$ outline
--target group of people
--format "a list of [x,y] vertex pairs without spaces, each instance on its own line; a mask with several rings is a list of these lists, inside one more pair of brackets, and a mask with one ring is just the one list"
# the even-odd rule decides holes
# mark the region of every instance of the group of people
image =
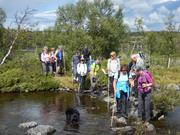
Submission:
[[48,47],[44,47],[42,51],[39,55],[39,58],[41,62],[43,74],[46,75],[50,74],[51,76],[54,72],[55,75],[55,73],[62,74],[63,72],[64,56],[64,54],[61,46],[60,45],[56,51],[55,48],[52,48],[48,49]]
[[[120,60],[116,55],[116,52],[111,52],[107,64],[107,74],[105,70],[101,68],[101,59],[98,58],[97,60],[93,61],[91,58],[89,50],[86,48],[81,52],[83,53],[78,52],[73,56],[72,61],[73,79],[75,82],[79,82],[80,86],[80,91],[83,91],[85,88],[86,77],[89,71],[90,76],[91,86],[91,91],[95,91],[98,80],[99,71],[101,71],[102,70],[104,74],[108,75],[108,83],[110,97],[114,97],[115,101],[116,99],[117,113],[124,117],[127,117],[127,113],[129,97],[133,94],[138,98],[138,115],[140,120],[150,121],[150,105],[151,91],[153,83],[153,79],[151,74],[146,68],[145,64],[144,59],[140,53],[131,55],[131,62],[127,65],[121,65]],[[82,52],[88,52],[88,55],[87,55]]]
[[[99,72],[101,71],[108,76],[108,83],[109,95],[115,99],[117,108],[117,113],[124,117],[127,117],[127,113],[129,97],[133,94],[138,98],[138,115],[140,120],[150,121],[150,105],[151,91],[153,83],[153,79],[151,73],[147,69],[145,65],[144,59],[140,53],[131,55],[131,62],[127,65],[121,65],[120,59],[119,59],[114,51],[110,53],[110,57],[107,63],[107,70],[101,69],[101,61],[100,57],[95,60],[92,59],[89,49],[86,47],[83,49],[78,51],[73,55],[72,60],[72,66],[73,82],[79,83],[79,91],[82,92],[85,90],[86,79],[88,74],[90,75],[91,88],[90,88],[92,92],[96,91],[96,87],[98,83],[99,76]],[[45,75],[55,73],[63,73],[63,60],[64,55],[63,50],[61,46],[60,45],[56,51],[52,47],[49,52],[48,47],[44,47],[42,52],[40,55],[40,60],[42,64],[42,68]]]

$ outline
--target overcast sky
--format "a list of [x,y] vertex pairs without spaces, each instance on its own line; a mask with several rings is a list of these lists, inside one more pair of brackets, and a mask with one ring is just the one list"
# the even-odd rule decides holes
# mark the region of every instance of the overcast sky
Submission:
[[[135,18],[138,17],[143,17],[144,21],[144,26],[145,30],[162,30],[164,27],[164,20],[169,13],[174,13],[175,15],[174,21],[176,22],[177,26],[180,25],[180,0],[112,0],[115,4],[115,8],[117,8],[119,4],[123,7],[124,18],[124,22],[133,30],[135,28],[134,23]],[[62,6],[69,3],[74,3],[74,4],[79,0],[0,0],[0,7],[6,12],[7,18],[6,23],[5,21],[5,26],[8,27],[10,26],[13,27],[14,18],[14,14],[18,11],[20,11],[28,7],[33,9],[37,9],[37,10],[31,19],[31,21],[35,22],[39,22],[37,28],[41,30],[54,25],[56,18],[56,13],[55,13],[58,7],[58,6]],[[89,1],[94,1],[92,0],[86,0]]]

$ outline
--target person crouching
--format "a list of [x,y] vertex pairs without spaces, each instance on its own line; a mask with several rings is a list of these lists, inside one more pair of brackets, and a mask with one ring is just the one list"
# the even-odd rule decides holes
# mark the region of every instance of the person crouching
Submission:
[[77,66],[77,72],[79,76],[80,89],[79,87],[80,92],[83,92],[81,91],[85,89],[85,85],[87,70],[87,64],[85,63],[85,59],[83,58],[81,58],[80,62]]
[[117,111],[118,115],[125,117],[127,117],[127,111],[128,101],[130,94],[130,84],[133,85],[132,80],[133,82],[131,74],[128,73],[128,69],[126,65],[123,65],[120,69],[120,71],[116,72],[116,73],[114,77],[114,82],[113,84],[114,88],[114,92],[117,105]]

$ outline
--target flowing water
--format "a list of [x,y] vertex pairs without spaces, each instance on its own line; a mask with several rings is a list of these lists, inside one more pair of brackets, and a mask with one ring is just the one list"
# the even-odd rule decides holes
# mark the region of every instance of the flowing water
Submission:
[[[21,123],[31,121],[36,121],[40,124],[46,124],[54,126],[56,129],[55,135],[87,135],[111,135],[113,134],[110,129],[110,117],[107,112],[107,105],[103,102],[86,95],[80,96],[80,97],[75,94],[71,93],[63,92],[40,92],[38,93],[26,93],[20,94],[16,93],[6,94],[0,94],[0,135],[22,135],[26,132],[18,128],[18,125]],[[162,121],[161,123],[156,123],[157,128],[159,134],[164,134],[163,131],[171,133],[179,132],[180,122],[180,107],[174,112],[170,113],[166,121]],[[69,107],[76,107],[80,111],[81,119],[79,126],[75,129],[71,131],[65,131],[64,128],[66,124],[65,119],[65,110]]]

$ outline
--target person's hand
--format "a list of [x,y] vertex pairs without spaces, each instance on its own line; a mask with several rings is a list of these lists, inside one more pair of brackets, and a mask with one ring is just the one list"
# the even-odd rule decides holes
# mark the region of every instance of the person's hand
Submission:
[[148,84],[142,84],[143,89],[144,88],[148,87]]
[[131,86],[132,89],[135,85],[133,80],[130,84]]

